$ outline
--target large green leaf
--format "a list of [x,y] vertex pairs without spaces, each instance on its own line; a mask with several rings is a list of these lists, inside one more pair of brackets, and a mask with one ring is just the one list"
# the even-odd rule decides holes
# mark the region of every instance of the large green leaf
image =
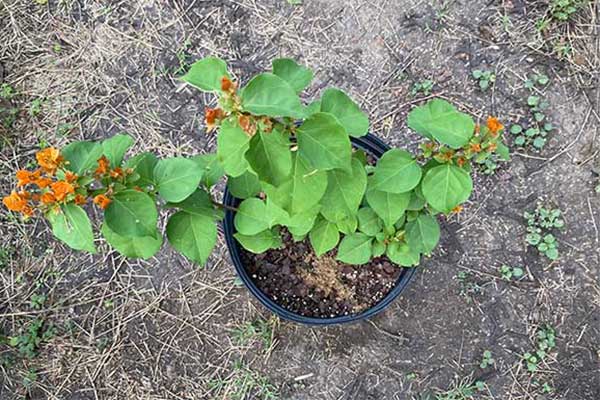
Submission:
[[420,257],[419,253],[410,248],[408,244],[404,243],[394,242],[390,242],[387,247],[386,254],[392,262],[405,267],[409,267],[419,265]]
[[68,203],[60,206],[60,208],[53,209],[47,212],[46,216],[51,225],[54,236],[65,243],[72,248],[76,250],[84,250],[92,253],[96,253],[93,234],[90,220],[84,210],[79,206],[72,203]]
[[320,256],[332,249],[338,244],[340,237],[338,229],[335,223],[330,222],[325,219],[320,218],[315,224],[309,234],[309,240],[317,256]]
[[370,236],[376,236],[381,230],[383,226],[382,221],[378,215],[369,207],[363,207],[358,210],[357,219],[358,217],[358,229],[362,232]]
[[454,208],[468,199],[472,190],[473,184],[470,176],[464,169],[448,164],[444,164],[431,169],[426,173],[421,185],[423,194],[427,202],[434,208],[445,213],[449,213]]
[[105,211],[105,221],[110,229],[118,235],[126,237],[137,237],[152,236],[156,231],[158,213],[153,199],[145,193],[134,190],[125,190],[114,195],[111,202]]
[[417,252],[428,254],[437,246],[440,236],[440,228],[436,218],[430,215],[421,213],[415,220],[411,221],[406,224],[406,235],[409,246]]
[[166,233],[170,244],[177,250],[192,261],[200,264],[204,264],[210,255],[216,243],[217,237],[217,228],[212,218],[202,215],[189,213],[184,211],[179,211],[170,217],[166,227]]
[[457,149],[467,144],[473,135],[475,128],[475,124],[472,118],[468,115],[460,112],[451,104],[444,100],[438,99],[434,99],[422,106],[417,107],[410,112],[408,116],[408,126],[427,138],[434,139],[451,147]]
[[160,196],[165,200],[171,202],[179,202],[185,199],[197,189],[203,176],[203,172],[193,160],[179,157],[160,160],[157,164],[154,171],[154,180]]
[[223,216],[223,211],[219,209],[216,209],[212,201],[209,193],[202,189],[198,188],[197,190],[181,202],[167,203],[166,208],[177,208],[191,214],[195,214],[209,217],[215,220],[221,220]]
[[133,145],[134,141],[129,135],[121,134],[117,134],[108,139],[101,142],[103,153],[108,159],[110,163],[111,168],[115,168],[120,166],[123,160],[123,158],[128,149]]
[[261,187],[260,182],[256,174],[248,170],[243,174],[237,177],[229,178],[227,182],[227,186],[232,195],[240,199],[245,199],[249,198],[254,197],[261,191]]
[[249,149],[246,154],[246,158],[250,166],[258,175],[260,180],[271,184],[277,186],[289,178],[292,166],[292,161],[289,138],[285,133],[276,130],[269,133],[260,132],[252,138]]
[[271,73],[263,73],[254,77],[241,92],[242,108],[246,111],[256,115],[266,115],[272,117],[281,117],[302,118],[304,115],[303,107],[297,94],[290,84],[283,79],[276,75]]
[[333,114],[345,128],[347,133],[354,137],[359,137],[367,134],[369,127],[369,120],[367,116],[349,96],[341,90],[333,88],[328,88],[323,94],[321,102],[321,111],[328,113]]
[[350,235],[346,235],[342,240],[339,246],[338,251],[337,259],[345,263],[350,264],[359,265],[367,263],[371,259],[372,253],[372,244],[373,238],[363,233],[355,233]]
[[68,163],[67,169],[79,175],[83,175],[87,171],[91,169],[95,169],[97,165],[97,160],[103,155],[103,149],[100,143],[88,141],[78,141],[69,144],[60,151],[62,155]]
[[265,202],[257,198],[250,198],[243,201],[239,206],[234,218],[234,224],[238,232],[243,235],[252,236],[272,227],[272,218],[268,215],[268,211]]
[[272,248],[278,248],[282,246],[282,242],[279,233],[278,229],[275,228],[271,230],[266,230],[253,235],[243,235],[239,233],[234,234],[234,236],[239,243],[247,250],[253,253],[258,254],[262,253]]
[[409,191],[418,185],[422,174],[421,169],[411,154],[406,151],[398,149],[393,149],[388,151],[378,160],[371,184],[372,189],[393,193],[403,193]]
[[302,92],[311,82],[313,78],[313,74],[311,70],[296,63],[295,60],[287,58],[279,58],[272,61],[273,73],[283,79],[298,93]]
[[299,236],[303,236],[309,233],[314,226],[318,215],[320,210],[320,206],[316,206],[312,208],[292,216],[291,217],[287,226],[289,231],[294,235]]
[[330,114],[320,112],[314,114],[306,120],[297,130],[298,150],[299,154],[311,163],[314,168],[322,170],[338,169],[349,170],[351,157],[352,153],[350,140],[344,128],[334,116]]
[[210,92],[221,91],[221,81],[224,76],[230,77],[229,76],[226,62],[216,57],[209,57],[196,61],[185,75],[181,77],[182,80],[203,91]]
[[102,226],[101,231],[107,242],[117,251],[124,256],[131,258],[135,258],[148,259],[155,255],[161,248],[163,240],[162,236],[156,232],[154,236],[136,237],[124,237],[117,234],[111,230],[105,222]]
[[327,189],[320,203],[322,207],[321,213],[331,222],[338,222],[349,216],[354,216],[357,212],[366,190],[367,182],[367,178],[365,170],[359,160],[353,159],[351,164],[353,172],[349,173],[341,170],[328,171],[328,184]]
[[373,189],[371,189],[371,178],[369,181],[369,188],[366,194],[366,199],[369,205],[374,211],[383,221],[384,225],[390,227],[394,225],[402,216],[405,212],[409,204],[412,192],[398,193],[391,193]]
[[216,154],[202,154],[191,158],[196,163],[203,172],[203,176],[201,182],[206,188],[210,188],[218,182],[225,173],[223,168],[220,163]]
[[230,119],[222,121],[217,140],[217,156],[224,170],[228,176],[235,177],[242,175],[248,168],[248,163],[246,160],[245,155],[249,148],[250,138],[237,124]]
[[154,179],[154,170],[158,162],[158,158],[152,153],[146,152],[147,153],[142,153],[131,158],[126,161],[125,167],[133,169],[138,176],[138,178],[135,182],[136,186],[145,187],[155,184]]

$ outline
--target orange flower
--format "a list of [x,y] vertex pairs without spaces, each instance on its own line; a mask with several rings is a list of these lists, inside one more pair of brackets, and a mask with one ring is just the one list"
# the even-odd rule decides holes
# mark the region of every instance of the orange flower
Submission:
[[7,196],[3,198],[3,203],[9,210],[18,212],[22,212],[26,209],[27,205],[27,200],[28,196],[27,196],[26,192],[18,192],[12,191],[11,195]]
[[478,143],[474,143],[470,144],[469,148],[471,152],[477,153],[481,151],[481,145]]
[[217,120],[221,120],[224,116],[224,113],[222,109],[218,108],[216,108],[212,109],[207,107],[206,109],[205,107],[205,122],[207,126],[207,132],[211,132],[216,126]]
[[74,202],[78,205],[85,205],[87,201],[86,197],[80,194],[77,194],[74,200]]
[[17,184],[18,187],[21,187],[31,183],[35,183],[36,180],[39,179],[40,175],[41,175],[41,171],[39,170],[32,172],[25,170],[20,170],[16,172],[16,177],[18,181]]
[[500,123],[498,119],[490,116],[487,120],[487,126],[491,133],[495,135],[505,128],[504,127],[501,123]]
[[109,170],[110,164],[109,160],[103,155],[102,157],[97,160],[98,166],[94,173],[95,173],[96,176],[103,176],[107,174]]
[[33,183],[35,184],[40,188],[45,188],[49,186],[52,182],[52,179],[46,177],[42,177],[38,179]]
[[70,171],[66,171],[65,175],[65,179],[68,183],[72,183],[76,181],[78,178],[77,174],[74,173]]
[[52,192],[56,199],[56,201],[61,201],[65,200],[68,195],[74,193],[74,186],[69,183],[65,181],[57,181],[51,185]]
[[239,115],[238,120],[239,125],[246,134],[251,137],[255,135],[257,129],[251,117],[247,115]]
[[110,176],[113,178],[119,178],[124,176],[123,172],[121,168],[118,167],[111,171],[110,172]]
[[45,192],[41,197],[40,201],[45,205],[49,205],[54,203],[57,201],[56,198],[52,192]]
[[225,92],[229,92],[233,86],[233,82],[226,76],[223,76],[221,80],[221,90]]
[[453,208],[451,212],[455,214],[456,214],[460,213],[463,209],[463,206],[461,205],[457,205],[457,206]]
[[57,148],[49,147],[36,153],[36,158],[38,163],[47,174],[53,175],[64,160]]
[[99,205],[102,209],[106,209],[109,205],[111,203],[111,199],[104,195],[105,194],[100,194],[96,196],[95,196],[93,200],[94,204],[95,204]]
[[28,205],[25,205],[22,210],[22,214],[28,217],[31,217],[34,213],[34,212],[33,208]]
[[462,157],[458,157],[457,161],[457,165],[460,167],[463,167],[466,163],[467,162],[466,158],[461,156]]

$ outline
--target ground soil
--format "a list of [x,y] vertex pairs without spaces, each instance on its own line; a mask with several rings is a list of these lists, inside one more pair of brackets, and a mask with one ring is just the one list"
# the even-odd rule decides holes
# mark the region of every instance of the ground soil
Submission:
[[336,249],[318,258],[307,239],[295,243],[289,233],[283,233],[283,248],[270,250],[262,254],[254,254],[242,250],[242,260],[249,275],[258,287],[274,301],[288,310],[307,317],[326,318],[357,314],[375,305],[383,299],[395,285],[402,271],[400,267],[395,266],[385,257],[375,258],[365,265],[355,266],[336,261]]
[[[74,139],[100,139],[125,130],[136,139],[136,149],[166,156],[206,153],[215,150],[215,136],[206,133],[201,111],[215,99],[191,89],[175,78],[183,63],[213,54],[225,58],[242,84],[257,72],[268,69],[274,56],[292,56],[315,70],[315,82],[302,96],[307,101],[318,98],[326,86],[337,86],[350,93],[370,115],[371,131],[393,146],[414,150],[421,139],[406,126],[406,114],[427,97],[444,97],[482,122],[492,113],[508,125],[528,119],[526,77],[541,71],[550,77],[549,85],[534,90],[551,103],[547,115],[556,128],[543,150],[519,149],[508,137],[513,159],[492,175],[476,174],[475,189],[462,214],[446,219],[439,248],[419,266],[412,283],[387,310],[370,320],[339,327],[315,328],[281,321],[269,325],[269,332],[249,329],[272,317],[237,281],[222,236],[206,268],[198,268],[165,246],[149,261],[128,261],[112,252],[100,237],[96,256],[73,252],[53,238],[46,223],[37,219],[25,223],[0,208],[0,335],[17,336],[38,317],[57,328],[53,336],[41,343],[36,356],[28,359],[0,340],[0,399],[121,400],[205,399],[366,400],[423,400],[479,378],[487,387],[470,398],[506,400],[596,400],[600,398],[600,197],[593,165],[600,165],[598,132],[600,124],[598,2],[592,0],[572,21],[540,34],[535,28],[548,11],[549,0],[338,0],[305,0],[297,7],[284,0],[206,0],[64,1],[0,0],[0,78],[20,93],[9,102],[20,110],[11,129],[0,128],[0,192],[12,190],[14,170],[26,167],[41,144],[61,146]],[[526,244],[523,211],[533,209],[538,201],[562,208],[567,225],[557,233],[561,258],[551,263]],[[532,374],[521,357],[536,348],[536,332],[547,323],[557,330],[556,346]],[[475,69],[493,70],[498,78],[489,90],[481,91],[471,75]],[[502,264],[524,267],[522,281],[504,281],[498,271]],[[412,93],[413,84],[428,79],[434,81],[431,94]],[[491,351],[495,364],[481,368],[481,362],[485,350]],[[39,113],[31,112],[35,99],[43,102]],[[34,294],[46,296],[41,305],[31,300]],[[97,228],[102,218],[91,211]],[[279,394],[268,398],[265,389]]]

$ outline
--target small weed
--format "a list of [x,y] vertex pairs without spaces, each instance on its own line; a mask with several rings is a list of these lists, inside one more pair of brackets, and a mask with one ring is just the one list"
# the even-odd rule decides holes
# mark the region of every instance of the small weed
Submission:
[[6,83],[3,83],[0,87],[0,98],[7,100],[10,100],[14,98],[17,94],[14,88],[10,85]]
[[469,377],[454,383],[452,388],[447,391],[438,393],[436,395],[435,400],[475,400],[478,393],[486,391],[486,386],[484,382],[480,381],[473,381],[471,377]]
[[287,0],[288,4],[293,5],[300,5],[302,4],[302,0]]
[[550,80],[546,74],[535,74],[527,79],[524,86],[531,91],[527,99],[527,105],[530,112],[530,116],[526,122],[522,124],[513,124],[510,128],[510,133],[515,136],[514,144],[520,147],[525,147],[532,146],[537,150],[541,150],[547,142],[547,137],[550,132],[554,130],[552,123],[548,122],[546,112],[549,107],[549,103],[537,94],[533,94],[533,91],[536,86],[543,87],[547,86]]
[[268,320],[259,319],[253,322],[247,322],[234,329],[232,333],[234,340],[238,345],[242,345],[244,346],[256,340],[260,340],[264,349],[268,349],[272,346],[274,338],[274,332],[277,322],[276,318],[271,318]]
[[478,81],[479,86],[482,91],[485,91],[496,82],[496,76],[492,71],[474,70],[472,73],[473,78]]
[[30,299],[30,306],[35,309],[41,309],[46,301],[46,296],[42,294],[33,294]]
[[43,104],[43,99],[41,99],[37,98],[37,99],[32,100],[28,112],[31,117],[35,117],[39,115],[41,113]]
[[10,261],[15,251],[11,248],[5,247],[0,247],[0,271],[8,267],[10,263]]
[[55,43],[52,48],[53,52],[58,54],[59,53],[62,51],[62,45],[59,43]]
[[424,80],[414,83],[410,93],[413,97],[417,96],[420,92],[423,96],[429,96],[432,92],[434,84],[435,83],[431,80]]
[[518,267],[511,267],[507,265],[502,265],[499,270],[500,274],[504,280],[509,281],[514,278],[515,279],[519,279],[524,276],[524,272],[523,268],[516,266]]
[[490,350],[485,350],[483,353],[483,357],[481,362],[480,364],[480,368],[484,369],[495,364],[495,361]]
[[533,212],[525,212],[524,217],[527,222],[527,230],[526,241],[529,245],[534,246],[543,254],[551,260],[556,260],[559,255],[557,239],[550,231],[555,228],[562,228],[564,225],[564,221],[561,217],[562,213],[560,209],[556,209],[546,208],[539,204]]
[[225,378],[219,378],[212,380],[207,384],[212,393],[213,398],[226,398],[232,400],[258,399],[265,400],[275,400],[279,399],[279,394],[277,389],[274,385],[270,384],[266,377],[262,376],[256,372],[251,370],[240,362],[235,362],[233,373]]
[[30,323],[26,331],[21,333],[19,336],[11,337],[9,341],[9,345],[15,348],[23,355],[28,358],[32,358],[36,356],[39,348],[42,343],[48,341],[54,337],[56,333],[56,328],[50,324],[46,324],[44,320],[40,318],[37,318]]
[[75,128],[75,125],[68,123],[62,123],[57,126],[56,131],[56,135],[58,136],[67,137],[71,131]]
[[31,390],[33,387],[38,378],[37,372],[33,368],[29,368],[28,371],[23,378],[22,383],[24,387],[28,390]]
[[474,280],[471,274],[467,272],[463,271],[459,271],[455,277],[460,285],[460,290],[459,295],[469,298],[476,294],[481,293],[481,288]]
[[527,366],[527,370],[532,373],[537,371],[539,367],[539,363],[544,360],[548,353],[556,347],[555,338],[555,329],[547,325],[538,330],[536,337],[536,349],[534,353],[526,352],[522,357]]
[[552,0],[550,4],[550,12],[553,19],[557,21],[564,22],[569,21],[573,16],[586,2],[585,0]]

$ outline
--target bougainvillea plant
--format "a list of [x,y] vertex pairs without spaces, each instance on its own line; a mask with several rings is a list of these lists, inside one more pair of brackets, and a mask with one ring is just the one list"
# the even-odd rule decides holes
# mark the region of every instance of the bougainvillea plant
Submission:
[[163,245],[157,227],[159,207],[171,212],[166,228],[167,238],[174,248],[193,261],[204,264],[215,245],[217,237],[216,222],[222,218],[222,206],[211,196],[211,189],[225,174],[229,191],[241,201],[235,212],[235,239],[249,252],[260,253],[282,245],[281,230],[285,227],[297,241],[308,238],[317,255],[322,255],[337,247],[337,259],[348,264],[364,264],[374,257],[385,255],[401,267],[417,265],[422,254],[429,254],[437,245],[441,232],[435,215],[459,211],[472,192],[471,161],[481,162],[495,153],[508,160],[508,150],[502,141],[503,125],[492,116],[481,126],[446,101],[437,98],[411,111],[407,125],[426,139],[416,157],[402,149],[390,149],[374,164],[362,150],[353,149],[350,138],[367,135],[370,121],[354,101],[340,89],[328,88],[317,101],[304,105],[298,95],[311,83],[313,72],[290,59],[274,59],[272,71],[255,76],[242,89],[232,77],[224,61],[210,57],[196,62],[182,80],[201,90],[218,95],[218,106],[204,110],[207,132],[217,135],[217,152],[189,158],[174,157],[160,160],[149,152],[123,160],[133,141],[127,135],[118,135],[102,142],[75,142],[60,150],[48,148],[37,153],[38,170],[17,172],[18,189],[4,199],[5,206],[28,217],[39,211],[48,219],[56,237],[78,250],[95,251],[92,226],[82,207],[91,199],[103,212],[102,235],[113,248],[128,257],[149,258]]

